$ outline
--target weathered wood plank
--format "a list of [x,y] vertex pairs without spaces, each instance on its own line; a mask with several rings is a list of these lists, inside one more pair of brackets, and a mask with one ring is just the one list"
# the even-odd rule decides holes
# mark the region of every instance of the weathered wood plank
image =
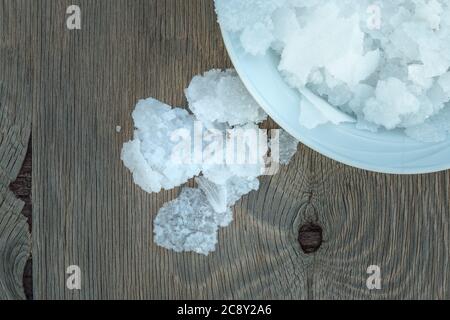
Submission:
[[[17,198],[23,201],[24,205],[21,213],[27,220],[30,233],[32,228],[32,202],[31,191],[32,185],[31,181],[32,175],[32,158],[31,141],[29,141],[26,156],[21,169],[15,181],[11,182],[9,188],[14,194]],[[31,254],[26,263],[23,278],[23,283],[25,295],[28,300],[33,300],[32,283],[32,259]]]
[[7,299],[25,299],[23,287],[23,274],[25,265],[31,249],[30,236],[26,219],[21,213],[23,206],[23,202],[19,200],[5,187],[0,187],[0,300]]
[[[400,176],[371,173],[344,166],[320,156],[306,148],[302,148],[296,162],[269,184],[268,194],[275,194],[274,199],[282,198],[286,200],[272,204],[274,214],[279,217],[272,225],[282,226],[285,231],[281,233],[287,247],[294,245],[297,228],[306,223],[317,223],[323,228],[323,243],[318,252],[307,257],[300,255],[300,261],[307,261],[308,298],[325,299],[450,299],[450,271],[449,267],[450,251],[450,175],[448,171],[435,174],[414,176]],[[368,290],[366,283],[368,277],[367,268],[372,265],[380,266],[382,290]],[[266,210],[253,210],[259,215]],[[298,208],[298,215],[293,215]]]
[[[346,167],[302,147],[294,162],[275,176],[263,178],[261,189],[247,197],[236,206],[234,225],[221,231],[217,252],[207,257],[190,254],[177,254],[155,246],[152,240],[152,221],[157,211],[164,202],[176,196],[177,191],[148,195],[132,184],[130,175],[118,159],[122,143],[131,137],[133,126],[130,114],[137,99],[152,96],[173,105],[184,105],[183,89],[194,75],[215,67],[230,67],[216,23],[211,0],[137,0],[79,1],[82,11],[82,31],[64,30],[65,9],[72,2],[45,0],[33,2],[34,11],[41,17],[39,62],[37,81],[39,85],[33,119],[33,257],[34,295],[36,299],[149,298],[195,299],[258,298],[401,298],[412,297],[449,298],[449,172],[423,176],[400,177],[370,173]],[[323,227],[324,242],[317,252],[309,255],[303,254],[298,241],[299,226],[312,221]],[[366,268],[373,263],[381,266],[384,289],[376,292],[366,289]],[[80,266],[82,273],[82,290],[70,291],[65,287],[66,268],[73,264]],[[124,128],[120,134],[114,131],[118,124]]]
[[[152,242],[152,226],[153,216],[162,203],[175,196],[176,191],[155,195],[145,194],[133,185],[127,171],[119,159],[122,143],[130,137],[133,126],[130,114],[138,99],[151,96],[175,105],[184,105],[183,90],[193,75],[214,67],[222,67],[229,64],[216,23],[211,2],[206,0],[184,1],[115,0],[107,1],[79,1],[82,12],[82,31],[69,31],[65,29],[65,11],[72,2],[44,0],[32,4],[42,20],[40,64],[38,81],[40,85],[33,123],[33,274],[35,298],[158,298],[174,296],[182,297],[180,288],[167,284],[178,280],[172,276],[173,270],[181,262],[169,263],[168,259],[185,259],[155,247]],[[65,286],[66,268],[74,263],[81,267],[83,290],[70,292]],[[115,130],[117,124],[124,128],[119,135]]]
[[15,198],[14,194],[8,189],[9,185],[17,176],[24,160],[31,131],[32,105],[32,52],[31,48],[32,24],[31,12],[29,7],[30,1],[15,1],[1,0],[0,5],[0,258],[0,299],[12,299],[25,298],[23,290],[22,277],[25,264],[31,248],[30,239],[26,219],[21,213],[23,202]]

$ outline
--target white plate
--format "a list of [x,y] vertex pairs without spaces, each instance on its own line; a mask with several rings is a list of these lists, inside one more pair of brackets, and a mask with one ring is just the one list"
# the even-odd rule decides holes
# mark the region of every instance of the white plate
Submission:
[[270,52],[264,56],[257,57],[246,54],[241,46],[237,35],[222,30],[223,37],[230,57],[245,86],[260,105],[278,124],[304,144],[316,151],[330,158],[348,165],[367,170],[384,173],[405,174],[415,174],[435,172],[450,169],[450,139],[444,142],[432,144],[418,142],[408,137],[401,130],[373,133],[356,129],[354,124],[333,125],[329,124],[310,130],[300,126],[299,121],[301,96],[299,92],[289,87],[283,80],[277,69],[279,58],[275,53]]

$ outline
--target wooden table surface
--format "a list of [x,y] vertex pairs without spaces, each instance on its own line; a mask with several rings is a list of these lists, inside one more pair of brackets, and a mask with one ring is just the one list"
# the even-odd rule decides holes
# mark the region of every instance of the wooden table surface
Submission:
[[[193,76],[213,68],[226,68],[231,66],[222,42],[211,0],[77,0],[82,12],[82,30],[70,31],[65,28],[66,9],[74,1],[62,0],[0,0],[0,298],[23,298],[22,274],[31,250],[33,258],[33,294],[35,299],[92,299],[96,298],[181,299],[307,299],[450,298],[450,172],[412,176],[398,176],[373,173],[344,166],[302,146],[292,163],[274,176],[261,178],[261,189],[245,197],[235,208],[235,220],[231,226],[220,231],[217,251],[207,257],[190,253],[176,254],[153,244],[153,220],[161,205],[176,196],[179,190],[148,194],[137,188],[119,158],[122,144],[132,137],[133,125],[130,115],[138,99],[152,96],[172,105],[181,106],[187,104],[182,93]],[[24,204],[7,187],[18,176],[32,132],[32,184],[33,226],[31,238],[25,217],[20,213]],[[298,241],[300,229],[311,224],[323,230],[323,242],[316,252],[305,254]],[[366,287],[367,267],[376,264],[381,268],[382,290],[370,290]],[[71,265],[79,265],[82,274],[81,290],[68,290],[66,268]],[[117,124],[123,128],[120,133],[115,132]]]

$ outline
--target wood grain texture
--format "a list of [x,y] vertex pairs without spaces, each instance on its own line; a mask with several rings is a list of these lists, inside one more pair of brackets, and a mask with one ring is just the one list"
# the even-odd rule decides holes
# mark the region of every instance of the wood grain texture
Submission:
[[[82,13],[82,31],[65,30],[65,10],[73,1],[35,1],[32,8],[40,18],[36,101],[33,117],[33,260],[34,297],[38,299],[205,299],[255,299],[436,298],[450,298],[449,271],[450,218],[449,203],[450,173],[445,172],[432,175],[403,177],[382,175],[346,167],[303,147],[290,166],[284,168],[275,176],[262,178],[260,190],[244,198],[235,208],[235,223],[220,231],[217,252],[206,257],[188,253],[177,254],[155,246],[152,240],[152,221],[162,204],[176,196],[179,190],[148,195],[135,186],[119,158],[122,143],[132,137],[133,125],[130,114],[137,100],[151,96],[173,105],[184,105],[183,90],[194,75],[210,69],[231,67],[216,22],[211,0],[78,0]],[[313,221],[323,228],[323,244],[316,253],[304,254],[298,241],[300,225]],[[66,268],[73,264],[80,266],[82,273],[82,289],[77,291],[66,290]],[[382,271],[382,291],[370,291],[366,288],[367,266],[378,264]],[[123,128],[120,134],[115,131],[117,124]]]
[[15,1],[1,0],[0,5],[0,299],[16,299],[25,298],[22,281],[24,267],[31,249],[30,236],[25,218],[21,213],[24,203],[20,200],[16,199],[14,194],[9,190],[9,186],[16,178],[24,160],[31,131],[32,105],[32,63],[33,59],[31,47],[32,25],[31,11],[28,5],[30,1]]
[[25,297],[23,286],[23,276],[25,265],[31,249],[30,236],[26,219],[21,213],[23,206],[23,202],[15,198],[14,194],[4,187],[0,187],[0,300],[9,299],[24,299]]
[[[32,158],[31,139],[28,143],[27,153],[21,169],[15,181],[11,182],[9,188],[14,195],[24,203],[21,213],[26,218],[28,225],[28,229],[31,233],[32,227],[32,197],[31,193],[32,183],[31,184],[32,176]],[[24,268],[23,279],[23,285],[26,298],[29,300],[33,300],[32,283],[32,259],[31,253]]]

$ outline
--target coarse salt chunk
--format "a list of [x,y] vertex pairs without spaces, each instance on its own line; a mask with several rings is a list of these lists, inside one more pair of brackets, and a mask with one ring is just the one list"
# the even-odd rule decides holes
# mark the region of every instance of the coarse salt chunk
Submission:
[[188,102],[189,108],[202,123],[209,128],[214,127],[218,124],[225,124],[231,126],[240,126],[252,123],[259,123],[267,119],[267,115],[260,107],[249,93],[234,70],[221,71],[219,70],[212,70],[207,72],[203,75],[194,77],[185,92]]
[[279,70],[291,78],[294,86],[302,87],[307,84],[312,73],[319,68],[324,68],[335,78],[352,86],[367,78],[376,70],[380,56],[379,50],[375,50],[364,54],[363,47],[364,34],[359,26],[359,15],[355,14],[349,17],[342,17],[339,13],[339,7],[333,2],[318,7],[308,15],[303,28],[290,39],[282,53]]
[[227,196],[227,203],[229,206],[233,206],[245,195],[246,195],[252,191],[258,190],[260,183],[257,177],[242,177],[234,176],[228,180],[226,184]]
[[185,252],[192,251],[201,254],[206,255],[215,250],[217,242],[217,233],[220,226],[227,226],[232,220],[232,213],[230,209],[223,213],[218,213],[212,208],[203,192],[199,189],[185,188],[177,199],[167,203],[160,209],[157,216],[154,221],[154,240],[159,246],[179,252]]
[[426,120],[425,122],[415,126],[410,127],[406,129],[406,134],[416,140],[428,143],[436,143],[444,141],[449,138],[450,128],[450,107],[447,107],[438,114]]
[[[202,165],[202,172],[205,177],[211,181],[218,184],[225,184],[228,179],[234,176],[241,177],[254,178],[263,174],[266,165],[265,158],[269,149],[267,141],[267,134],[264,130],[260,130],[256,124],[248,124],[244,126],[229,128],[219,131],[215,130],[212,138],[206,137],[205,140],[211,141],[205,144],[204,157],[204,161]],[[218,144],[222,148],[210,148],[210,146],[216,147]]]
[[296,153],[298,149],[299,141],[287,132],[284,130],[280,129],[276,135],[271,138],[270,145],[272,152],[272,157],[274,157],[274,150],[278,150],[278,160],[281,165],[288,165]]
[[[147,192],[158,192],[162,189],[168,190],[181,185],[200,173],[200,165],[193,163],[190,158],[183,159],[183,152],[177,152],[176,147],[180,145],[180,140],[184,133],[193,133],[194,117],[188,114],[186,110],[178,108],[173,108],[154,99],[150,98],[139,102],[136,107],[133,116],[135,127],[134,140],[124,144],[121,157],[125,165],[133,174],[134,182]],[[189,151],[185,155],[190,156]]]
[[393,129],[402,123],[404,117],[419,111],[420,107],[420,103],[416,96],[411,93],[403,82],[395,78],[390,78],[385,81],[379,81],[376,91],[376,98],[372,98],[367,101],[364,109],[364,113],[367,119],[378,125],[382,125],[388,129]]
[[217,184],[209,180],[203,176],[196,178],[196,180],[199,187],[204,193],[210,204],[216,212],[221,213],[226,212],[230,207],[235,205],[242,197],[252,191],[258,190],[259,186],[259,180],[255,177],[244,177],[232,176],[223,184]]
[[[125,166],[131,170],[135,183],[148,192],[155,192],[180,186],[196,175],[197,188],[184,188],[178,198],[166,204],[160,209],[154,222],[154,240],[159,246],[179,252],[194,252],[207,255],[216,249],[218,228],[228,226],[233,219],[231,208],[245,195],[259,188],[259,177],[264,173],[266,157],[268,153],[267,132],[260,130],[257,124],[268,117],[250,96],[234,72],[213,70],[202,76],[196,77],[186,91],[193,115],[183,109],[173,108],[152,98],[140,101],[133,113],[135,128],[134,139],[124,144],[122,156]],[[189,144],[180,149],[180,138],[185,137],[195,141],[201,137],[202,143],[199,149]],[[283,135],[280,143],[292,145],[291,141]],[[194,150],[202,152],[199,163],[194,162],[197,157]],[[200,135],[197,131],[198,125],[203,129]],[[294,151],[289,147],[289,158]]]
[[234,32],[241,32],[241,41],[244,48],[250,53],[255,55],[262,54],[269,48],[274,39],[273,34],[273,23],[271,18],[272,14],[286,2],[286,0],[223,0],[215,0],[215,5],[221,25],[227,30]]

